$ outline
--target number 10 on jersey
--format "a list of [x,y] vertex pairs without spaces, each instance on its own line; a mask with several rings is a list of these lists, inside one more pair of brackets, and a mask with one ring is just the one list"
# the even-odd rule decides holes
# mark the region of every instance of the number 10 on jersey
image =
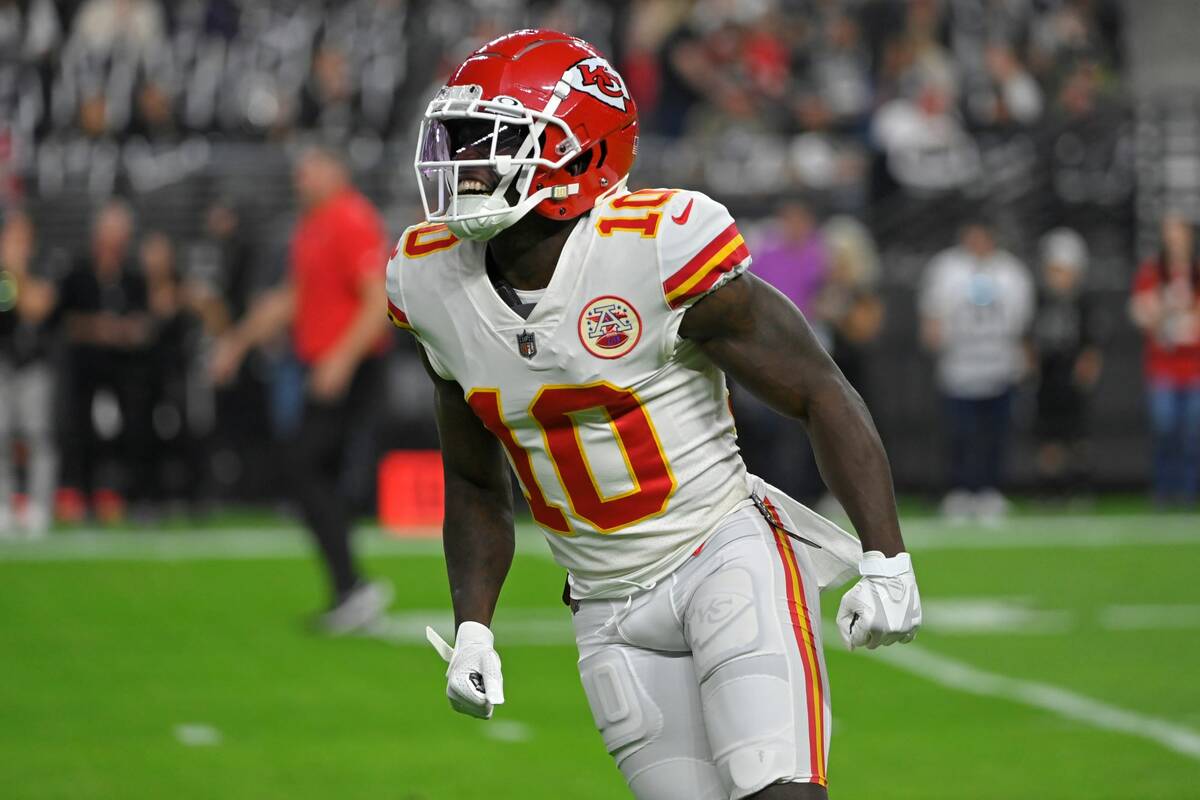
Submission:
[[[602,382],[581,386],[544,386],[529,406],[529,415],[539,425],[545,449],[573,513],[603,532],[612,532],[663,512],[677,485],[650,417],[634,392]],[[570,524],[560,507],[549,502],[537,478],[529,451],[519,444],[502,414],[499,389],[473,389],[466,399],[476,415],[505,448],[522,485],[535,520],[544,527],[562,534],[571,534]],[[607,495],[598,484],[584,451],[577,415],[598,410],[604,412],[634,488],[614,495]]]

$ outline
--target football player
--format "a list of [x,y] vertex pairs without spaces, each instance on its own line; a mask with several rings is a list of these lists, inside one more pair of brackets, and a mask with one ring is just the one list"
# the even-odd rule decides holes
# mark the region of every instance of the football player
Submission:
[[[824,798],[830,729],[829,689],[821,647],[818,590],[843,575],[847,557],[861,580],[845,597],[837,621],[849,647],[911,641],[922,619],[915,579],[900,533],[887,459],[867,410],[818,343],[797,308],[750,273],[748,248],[725,207],[696,191],[624,187],[637,150],[637,112],[623,80],[594,48],[577,38],[547,30],[523,30],[498,38],[471,54],[431,102],[422,121],[415,165],[428,221],[405,231],[387,268],[388,310],[395,324],[417,336],[434,385],[445,475],[444,545],[457,629],[453,648],[429,632],[449,664],[447,693],[454,710],[486,719],[504,699],[503,678],[490,623],[515,549],[508,460],[557,561],[567,570],[582,682],[601,736],[636,797],[649,800]],[[725,381],[726,373],[779,411],[806,423],[827,482],[861,534],[851,552],[821,530],[823,521],[747,473],[739,454]]]

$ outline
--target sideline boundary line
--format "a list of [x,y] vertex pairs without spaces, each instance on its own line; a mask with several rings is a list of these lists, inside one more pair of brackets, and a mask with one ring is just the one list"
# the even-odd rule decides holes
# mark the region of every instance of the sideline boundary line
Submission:
[[985,671],[956,660],[910,644],[890,647],[871,652],[871,656],[887,664],[940,685],[976,695],[1003,699],[1040,710],[1096,728],[1141,738],[1155,743],[1195,761],[1200,761],[1200,732],[1169,721],[1120,708],[1054,685],[1014,678]]

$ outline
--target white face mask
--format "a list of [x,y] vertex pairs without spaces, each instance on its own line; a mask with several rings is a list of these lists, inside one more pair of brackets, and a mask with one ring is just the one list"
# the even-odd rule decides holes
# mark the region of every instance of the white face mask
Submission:
[[[530,193],[534,173],[541,167],[550,170],[560,169],[582,151],[568,125],[553,114],[568,89],[554,95],[543,111],[529,110],[513,98],[479,99],[483,91],[477,86],[444,87],[427,109],[421,127],[414,164],[427,221],[445,223],[458,238],[486,241],[512,225],[545,199],[566,197],[579,191],[578,184],[548,187]],[[489,194],[461,193],[463,170],[487,168],[501,179]],[[452,142],[446,123],[469,121],[482,124],[483,135],[467,146],[480,154],[478,158],[462,157],[468,148]],[[565,137],[555,149],[556,160],[551,161],[540,153],[543,132],[549,124],[558,127]],[[510,189],[515,190],[515,203],[509,203]],[[461,152],[452,152],[454,145]]]

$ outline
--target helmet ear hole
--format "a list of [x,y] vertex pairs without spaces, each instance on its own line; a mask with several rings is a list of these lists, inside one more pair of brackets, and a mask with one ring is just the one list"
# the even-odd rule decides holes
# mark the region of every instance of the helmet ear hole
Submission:
[[608,147],[607,140],[601,140],[598,145],[599,153],[599,157],[595,166],[599,170],[604,164],[607,158],[608,152]]
[[567,164],[564,168],[569,175],[577,177],[587,171],[592,161],[595,148],[591,148]]

